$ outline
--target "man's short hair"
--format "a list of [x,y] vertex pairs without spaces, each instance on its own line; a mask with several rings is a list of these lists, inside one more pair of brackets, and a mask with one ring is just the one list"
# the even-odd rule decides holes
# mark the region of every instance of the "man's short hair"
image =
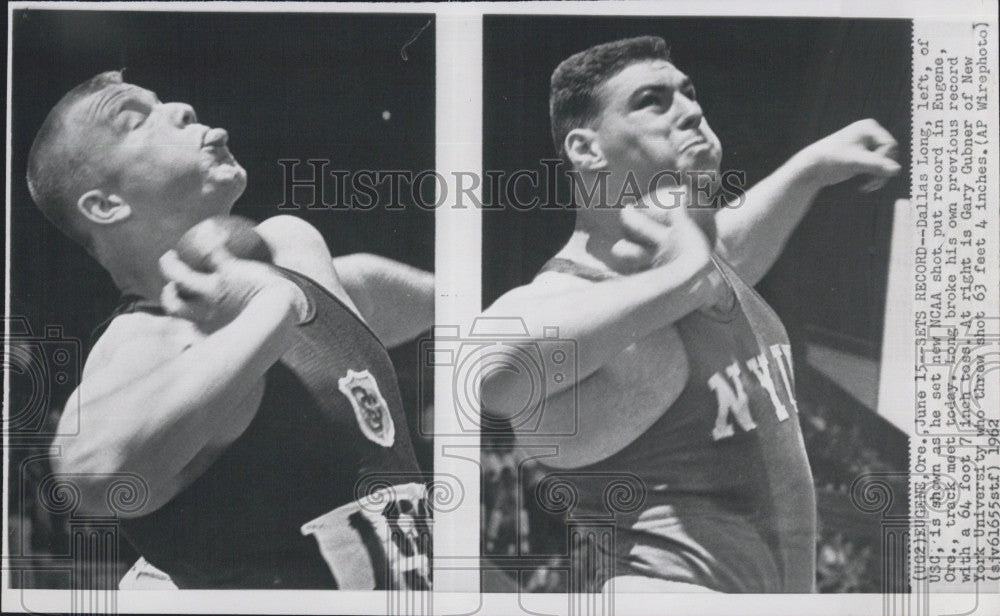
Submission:
[[87,147],[67,141],[68,113],[77,102],[108,87],[124,83],[121,71],[109,71],[97,75],[74,88],[60,99],[47,116],[35,138],[28,155],[27,182],[31,196],[44,215],[65,234],[91,251],[89,234],[81,227],[75,214],[76,202],[80,195],[81,187],[92,187],[100,181],[87,156]]
[[565,138],[571,130],[584,126],[595,120],[600,110],[598,106],[597,91],[601,85],[628,66],[644,60],[670,60],[669,50],[663,38],[651,36],[644,36],[600,44],[570,56],[557,67],[551,76],[550,103],[550,117],[553,142],[557,152],[568,161],[564,147]]

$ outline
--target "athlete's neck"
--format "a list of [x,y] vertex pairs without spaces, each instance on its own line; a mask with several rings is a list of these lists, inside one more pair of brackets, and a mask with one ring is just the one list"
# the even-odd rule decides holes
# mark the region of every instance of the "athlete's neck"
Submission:
[[137,246],[130,242],[98,241],[94,247],[94,256],[110,275],[117,288],[125,295],[136,295],[145,299],[158,302],[163,288],[167,281],[163,276],[159,267],[159,257],[172,246]]
[[[611,249],[623,236],[619,229],[607,229],[606,227],[582,225],[578,224],[562,252],[562,256],[589,266],[617,274],[625,275],[633,272],[624,270],[620,263],[613,258]],[[619,215],[615,210],[614,215]]]

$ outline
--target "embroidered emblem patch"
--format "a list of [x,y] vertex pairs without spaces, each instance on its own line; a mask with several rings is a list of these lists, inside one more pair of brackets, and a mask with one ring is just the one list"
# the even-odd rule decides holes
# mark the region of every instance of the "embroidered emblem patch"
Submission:
[[394,442],[394,425],[387,404],[380,391],[376,380],[368,370],[357,372],[353,370],[348,370],[347,375],[338,380],[338,388],[349,400],[353,408],[362,432],[366,437],[384,447],[391,447]]

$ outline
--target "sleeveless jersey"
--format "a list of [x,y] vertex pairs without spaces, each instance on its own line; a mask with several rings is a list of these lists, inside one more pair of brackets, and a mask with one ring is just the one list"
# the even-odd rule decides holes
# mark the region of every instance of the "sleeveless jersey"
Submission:
[[[366,590],[395,588],[429,589],[430,526],[423,481],[415,460],[393,366],[382,344],[355,314],[321,286],[299,273],[275,268],[302,288],[310,303],[310,317],[298,326],[296,343],[267,373],[261,405],[245,432],[229,445],[204,473],[163,507],[143,517],[122,520],[124,535],[147,561],[170,576],[179,588],[338,588]],[[127,296],[114,315],[137,311],[164,314],[157,305]]]
[[[690,371],[687,384],[677,399],[639,438],[604,460],[567,471],[547,469],[550,479],[562,475],[575,486],[579,499],[576,518],[595,520],[613,518],[613,547],[599,541],[592,546],[590,572],[576,573],[600,586],[613,576],[638,575],[694,584],[725,592],[812,592],[815,585],[815,499],[813,482],[799,423],[789,342],[780,320],[761,297],[718,257],[717,264],[735,291],[736,302],[729,312],[696,311],[674,323],[686,350]],[[542,271],[561,271],[592,280],[607,278],[608,274],[562,259],[554,259]],[[642,505],[623,507],[613,483],[624,478],[632,481]]]

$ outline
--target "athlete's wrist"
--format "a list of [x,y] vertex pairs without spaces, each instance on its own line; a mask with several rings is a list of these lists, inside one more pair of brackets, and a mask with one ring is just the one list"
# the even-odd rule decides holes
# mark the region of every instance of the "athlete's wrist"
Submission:
[[730,285],[714,260],[711,260],[709,265],[703,273],[699,281],[699,287],[701,303],[699,309],[715,309],[725,311],[731,307],[734,296]]
[[796,186],[810,194],[816,194],[832,182],[824,175],[824,167],[822,159],[817,155],[814,148],[810,146],[798,152],[776,171],[773,175],[784,180],[787,185]]
[[250,304],[273,313],[279,317],[282,322],[294,326],[298,325],[307,320],[310,311],[308,300],[303,290],[293,282],[284,278],[260,289],[251,300]]

